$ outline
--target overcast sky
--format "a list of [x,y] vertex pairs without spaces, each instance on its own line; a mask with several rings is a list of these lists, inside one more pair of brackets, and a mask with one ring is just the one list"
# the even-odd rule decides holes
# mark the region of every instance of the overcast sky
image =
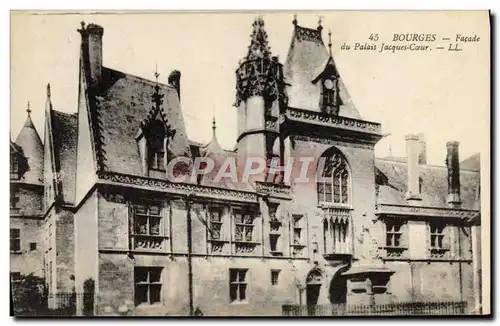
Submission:
[[[332,31],[333,54],[342,77],[359,112],[364,119],[381,123],[384,133],[392,133],[376,145],[376,156],[387,156],[391,147],[393,156],[405,156],[404,134],[424,132],[427,142],[429,164],[444,165],[446,140],[460,141],[461,160],[476,152],[489,155],[489,29],[486,12],[437,12],[323,12],[323,40],[328,43],[328,29]],[[61,14],[39,15],[13,14],[11,20],[11,135],[15,139],[26,117],[26,102],[30,100],[34,122],[43,140],[45,89],[47,83],[51,83],[53,107],[58,111],[77,112],[78,68],[80,36],[77,30],[82,20],[88,23],[96,23],[104,27],[103,48],[103,62],[104,66],[153,80],[156,63],[162,80],[166,84],[169,72],[175,68],[181,71],[181,103],[190,140],[208,142],[211,137],[211,119],[214,111],[217,120],[219,141],[225,148],[233,148],[236,140],[236,110],[233,106],[235,94],[235,71],[238,62],[246,53],[253,20],[258,13],[242,14],[130,14],[96,15]],[[361,51],[341,51],[342,43],[367,42],[371,33],[379,33],[379,43],[390,41],[394,32],[401,33],[437,33],[438,39],[449,36],[453,41],[457,33],[480,36],[482,41],[463,45],[464,51],[457,53],[444,51],[388,53]],[[279,56],[281,63],[285,60],[293,30],[293,13],[267,13],[262,14],[273,54]],[[317,13],[298,12],[299,26],[317,28]],[[448,47],[448,43],[441,40],[439,45]]]

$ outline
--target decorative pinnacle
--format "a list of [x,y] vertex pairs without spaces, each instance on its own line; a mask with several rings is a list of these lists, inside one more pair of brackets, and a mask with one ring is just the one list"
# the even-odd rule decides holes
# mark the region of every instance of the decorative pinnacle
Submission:
[[328,34],[329,38],[329,42],[328,44],[330,56],[332,55],[331,48],[332,45],[331,40],[331,31],[330,29]]
[[50,82],[49,84],[48,82],[46,90],[47,97],[49,97],[50,99],[51,95]]
[[323,16],[318,16],[318,26],[322,26],[322,20]]
[[27,108],[26,111],[28,114],[29,117],[31,113],[32,112],[30,108],[30,103],[28,100],[27,104]]
[[294,14],[294,18],[292,22],[294,25],[297,25],[298,21],[297,20],[297,14]]
[[155,63],[155,71],[154,75],[156,79],[156,83],[158,83],[158,79],[160,75],[158,72],[157,63]]

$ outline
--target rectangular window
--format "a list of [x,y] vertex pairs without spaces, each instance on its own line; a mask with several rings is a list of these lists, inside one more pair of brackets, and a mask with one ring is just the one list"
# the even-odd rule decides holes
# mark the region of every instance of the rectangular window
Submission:
[[10,248],[11,252],[19,252],[21,251],[20,236],[20,229],[12,229],[11,227],[10,232]]
[[247,273],[248,269],[230,269],[230,298],[231,302],[239,302],[247,300],[247,279],[246,281]]
[[32,242],[28,245],[30,245],[30,251],[36,251],[37,249],[37,243],[33,242]]
[[135,294],[135,302],[136,306],[142,304],[153,304],[161,302],[162,276],[161,278],[162,268],[160,267],[135,267],[134,270]]
[[302,229],[301,222],[302,216],[300,215],[293,215],[293,244],[301,244],[302,242]]
[[279,278],[280,270],[271,270],[271,284],[274,285],[278,285],[279,281]]
[[146,249],[159,250],[164,249],[164,235],[163,218],[161,214],[161,203],[147,202],[149,203],[144,203],[135,205],[134,228],[134,249]]
[[166,171],[164,161],[164,156],[165,152],[161,150],[156,150],[151,153],[150,158],[150,168],[151,170],[162,171]]
[[13,189],[11,189],[10,198],[10,208],[13,209],[19,208],[17,206],[19,199],[19,198],[15,192],[15,190]]
[[210,238],[213,240],[222,240],[222,228],[223,224],[222,219],[222,215],[223,209],[220,207],[211,207],[209,212],[210,218]]
[[431,223],[430,226],[430,245],[431,249],[445,249],[444,246],[444,232],[445,226],[441,224],[435,223]]
[[19,168],[18,157],[15,153],[14,155],[11,155],[10,170],[10,178],[13,179],[18,179],[19,177],[19,172],[18,174]]
[[391,247],[400,247],[401,245],[401,239],[402,235],[401,228],[401,223],[396,221],[390,221],[392,222],[387,222],[386,227],[386,246]]
[[246,211],[236,211],[234,216],[235,226],[235,241],[246,242],[253,242],[254,222],[254,218],[251,213],[252,212]]

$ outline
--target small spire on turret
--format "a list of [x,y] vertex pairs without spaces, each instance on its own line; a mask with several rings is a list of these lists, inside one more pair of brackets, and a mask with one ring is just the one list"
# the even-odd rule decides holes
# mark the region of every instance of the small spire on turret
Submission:
[[27,105],[26,113],[27,112],[28,113],[28,117],[30,117],[31,112],[32,112],[30,108],[30,103],[28,100]]
[[294,14],[294,18],[292,22],[295,26],[296,25],[298,24],[297,15],[298,14]]
[[46,91],[48,99],[49,98],[51,97],[51,93],[50,84],[49,82],[47,85]]
[[328,34],[329,38],[329,42],[328,44],[329,52],[330,56],[332,56],[331,45],[332,47],[331,38],[331,31],[330,29]]
[[318,25],[317,29],[319,33],[320,31],[320,34],[323,28],[322,24],[322,20],[323,16],[318,16]]

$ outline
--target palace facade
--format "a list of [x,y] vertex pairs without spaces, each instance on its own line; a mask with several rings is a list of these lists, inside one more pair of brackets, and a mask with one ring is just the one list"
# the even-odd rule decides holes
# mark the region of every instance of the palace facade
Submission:
[[[480,176],[478,155],[459,161],[459,143],[450,140],[443,150],[446,167],[427,165],[425,141],[422,135],[406,136],[407,157],[375,158],[374,147],[383,136],[380,123],[363,120],[341,77],[329,45],[324,44],[321,24],[316,28],[301,27],[295,18],[291,27],[293,36],[284,64],[271,54],[263,19],[257,18],[252,26],[251,43],[236,72],[237,145],[233,151],[220,147],[213,122],[213,139],[206,145],[188,140],[180,100],[181,72],[172,71],[167,85],[102,66],[103,28],[95,24],[81,25],[79,97],[76,113],[62,113],[52,103],[50,85],[47,90],[43,144],[29,116],[17,139],[11,142],[11,197],[10,232],[12,281],[29,272],[45,278],[50,294],[84,292],[84,284],[90,280],[95,284],[94,309],[98,315],[189,315],[199,310],[205,315],[280,315],[283,304],[315,306],[328,303],[373,304],[408,301],[467,301],[472,310],[481,304]],[[167,164],[176,158],[234,158],[240,163],[253,156],[279,160],[283,164],[302,157],[325,158],[321,182],[301,183],[279,177],[236,182],[209,174],[177,183],[167,179]],[[77,305],[80,312],[84,303],[78,298]]]

